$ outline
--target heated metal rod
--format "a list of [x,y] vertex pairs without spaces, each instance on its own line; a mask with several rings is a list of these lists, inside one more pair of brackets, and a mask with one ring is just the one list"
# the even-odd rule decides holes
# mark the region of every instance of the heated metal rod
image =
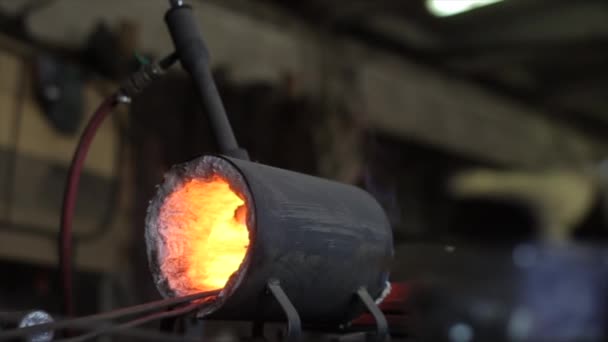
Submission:
[[219,150],[223,154],[242,159],[248,159],[247,152],[239,147],[211,72],[210,67],[210,55],[199,29],[198,20],[195,16],[191,7],[186,5],[180,0],[170,0],[171,7],[166,14],[165,19],[178,56],[182,66],[191,76],[203,105],[207,112],[209,119]]
[[124,317],[162,309],[204,298],[210,297],[219,294],[220,290],[214,290],[181,297],[170,298],[129,307],[93,315],[78,318],[61,320],[56,322],[43,324],[0,332],[0,340],[20,338],[26,337],[32,334],[44,331],[53,330],[58,330],[66,328],[71,328],[86,327],[96,322]]
[[92,339],[101,335],[121,332],[119,331],[140,325],[153,321],[183,315],[191,312],[205,304],[203,303],[194,303],[164,312],[159,312],[117,325],[105,327],[83,335],[72,338],[59,340],[57,342],[61,341],[66,342],[83,342]]

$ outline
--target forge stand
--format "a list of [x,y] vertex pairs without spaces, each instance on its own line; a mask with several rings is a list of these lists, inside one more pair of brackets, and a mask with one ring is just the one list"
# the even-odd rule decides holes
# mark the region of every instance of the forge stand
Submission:
[[[284,340],[290,342],[301,340],[302,330],[302,324],[299,316],[296,310],[285,293],[282,289],[279,281],[275,279],[271,279],[267,285],[267,295],[271,295],[280,305],[285,315],[287,322],[287,334]],[[369,333],[368,337],[368,341],[385,342],[388,336],[388,327],[386,319],[384,315],[364,287],[362,287],[357,291],[356,296],[366,308],[373,317],[376,324],[376,333]],[[263,340],[263,333],[264,321],[254,321],[253,326],[252,333],[254,340]]]
[[[284,314],[287,326],[286,333],[282,338],[284,342],[291,342],[302,341],[303,326],[300,316],[286,294],[281,287],[280,282],[276,279],[270,279],[267,283],[267,289],[262,295],[260,303],[263,311],[270,301],[274,300],[281,308]],[[360,301],[373,318],[375,323],[375,332],[365,332],[365,341],[372,342],[383,342],[388,341],[389,337],[388,326],[386,318],[378,306],[364,287],[360,287],[354,296],[354,299]],[[266,322],[262,320],[254,320],[252,323],[251,337],[242,338],[242,342],[263,342],[267,340],[264,334],[264,327]],[[166,319],[161,322],[161,330],[166,332],[175,331],[183,333],[177,325],[178,320],[175,317],[170,319]],[[347,327],[341,324],[334,333],[344,334],[348,334]],[[334,341],[338,342],[341,338],[337,337]]]

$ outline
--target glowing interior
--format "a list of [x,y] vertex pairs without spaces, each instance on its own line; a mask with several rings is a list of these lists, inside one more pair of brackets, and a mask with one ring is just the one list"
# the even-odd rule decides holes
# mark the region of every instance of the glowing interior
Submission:
[[245,257],[249,241],[249,235],[246,223],[247,209],[244,201],[236,192],[231,189],[227,181],[217,175],[207,179],[191,179],[166,197],[160,211],[159,219],[163,228],[161,232],[164,238],[164,252],[161,258],[161,270],[168,280],[170,288],[178,295],[183,295],[223,288],[233,273],[238,270]]

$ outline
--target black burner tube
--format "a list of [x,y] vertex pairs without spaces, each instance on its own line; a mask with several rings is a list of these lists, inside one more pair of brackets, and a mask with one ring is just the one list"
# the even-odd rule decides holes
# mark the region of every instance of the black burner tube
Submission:
[[242,159],[248,159],[247,152],[239,147],[228,118],[223,104],[210,70],[210,55],[203,39],[195,16],[191,7],[187,5],[181,0],[170,0],[171,7],[166,14],[165,19],[182,66],[191,76],[202,101],[203,107],[207,110],[209,118],[220,152],[226,155]]

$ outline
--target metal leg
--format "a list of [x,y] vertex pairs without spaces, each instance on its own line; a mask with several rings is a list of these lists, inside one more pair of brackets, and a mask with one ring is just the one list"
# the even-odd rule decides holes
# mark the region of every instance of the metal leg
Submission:
[[278,280],[276,279],[270,279],[267,284],[267,287],[270,292],[277,301],[283,310],[287,319],[288,324],[287,335],[287,341],[296,341],[300,340],[301,336],[301,321],[298,313],[293,305],[285,293],[282,289]]
[[387,341],[388,335],[388,326],[387,321],[384,315],[365,288],[361,287],[357,292],[357,296],[366,307],[369,312],[373,317],[376,323],[376,327],[375,342],[382,342]]

